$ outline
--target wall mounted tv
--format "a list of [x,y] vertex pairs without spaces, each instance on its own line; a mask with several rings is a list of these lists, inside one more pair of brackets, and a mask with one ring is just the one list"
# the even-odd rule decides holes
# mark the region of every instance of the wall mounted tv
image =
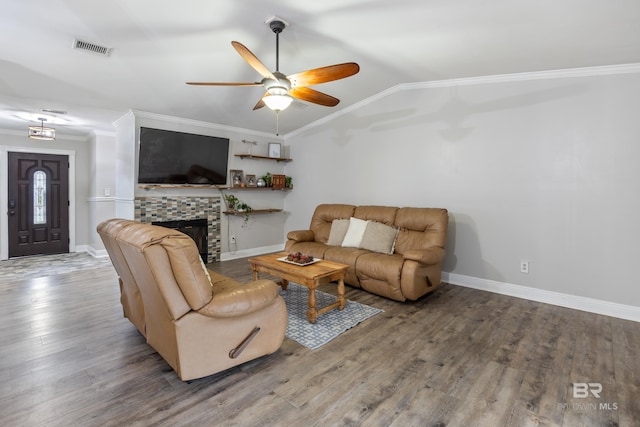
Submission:
[[227,181],[229,139],[223,138],[141,127],[140,132],[139,162],[138,183],[157,184],[221,185],[225,185]]

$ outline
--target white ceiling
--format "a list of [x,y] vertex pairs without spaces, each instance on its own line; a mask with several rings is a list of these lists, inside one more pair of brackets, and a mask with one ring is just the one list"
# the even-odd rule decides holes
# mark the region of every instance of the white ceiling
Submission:
[[[338,107],[328,108],[299,101],[280,114],[280,132],[284,134],[400,83],[614,64],[640,63],[640,0],[548,0],[526,1],[500,0],[322,0],[311,2],[296,0],[13,0],[4,3],[0,19],[0,128],[24,131],[30,122],[24,118],[46,116],[40,109],[64,110],[69,113],[59,116],[58,133],[81,136],[93,131],[113,131],[112,123],[130,109],[273,133],[276,125],[275,113],[265,108],[254,112],[252,108],[264,93],[260,87],[201,87],[185,85],[185,81],[259,81],[261,77],[238,55],[229,42],[239,40],[270,68],[275,70],[275,36],[264,22],[275,14],[290,23],[280,37],[280,71],[289,74],[336,63],[355,61],[362,67],[359,75],[313,87],[342,100]],[[74,37],[114,49],[108,58],[71,49]]]

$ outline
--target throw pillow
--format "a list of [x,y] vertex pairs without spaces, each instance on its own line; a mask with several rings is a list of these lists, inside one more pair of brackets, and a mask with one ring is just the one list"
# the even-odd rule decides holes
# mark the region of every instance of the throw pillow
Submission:
[[376,252],[387,254],[392,254],[394,250],[395,241],[399,230],[396,228],[379,222],[369,221],[366,227],[360,246],[361,248]]
[[341,246],[347,231],[350,223],[349,219],[333,219],[327,243],[327,245],[337,246]]
[[342,247],[359,247],[361,243],[368,221],[352,217],[351,217],[349,221],[349,226],[342,243]]

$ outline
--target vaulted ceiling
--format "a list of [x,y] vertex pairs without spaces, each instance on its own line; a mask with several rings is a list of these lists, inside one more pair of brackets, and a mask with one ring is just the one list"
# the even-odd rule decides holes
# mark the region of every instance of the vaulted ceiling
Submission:
[[[275,14],[289,24],[280,37],[280,71],[286,74],[353,60],[362,68],[356,76],[312,87],[342,100],[336,107],[324,107],[298,101],[279,115],[280,133],[287,133],[398,84],[489,75],[640,62],[640,0],[544,0],[521,2],[510,0],[385,0],[324,0],[307,3],[299,0],[109,0],[25,0],[4,2],[0,22],[0,129],[24,131],[38,117],[47,117],[63,135],[85,135],[92,131],[111,131],[113,122],[131,109],[271,133],[275,132],[275,113],[267,109],[251,110],[264,92],[261,87],[199,87],[186,85],[185,81],[258,81],[262,78],[238,54],[229,42],[240,41],[269,68],[275,71],[275,36],[264,22]],[[74,38],[111,48],[109,57],[72,48]],[[62,115],[41,110],[66,111]]]

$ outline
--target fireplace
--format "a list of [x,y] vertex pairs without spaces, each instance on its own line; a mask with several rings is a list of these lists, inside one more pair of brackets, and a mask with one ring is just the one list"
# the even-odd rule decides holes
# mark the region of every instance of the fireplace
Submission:
[[[221,245],[220,236],[220,211],[221,197],[162,196],[157,197],[135,197],[134,202],[134,217],[137,221],[154,224],[159,223],[174,222],[191,232],[195,229],[187,229],[186,226],[193,227],[193,224],[184,224],[191,221],[203,221],[205,226],[200,232],[204,233],[204,238],[200,234],[194,239],[206,263],[216,262],[220,260]],[[176,228],[188,234],[180,228],[163,224],[157,224],[172,228]],[[200,246],[196,239],[200,239]]]
[[152,222],[153,225],[157,225],[177,230],[187,235],[193,239],[196,244],[200,255],[204,262],[207,263],[208,251],[208,227],[206,219],[196,219],[194,220],[184,220],[162,221],[158,221]]

